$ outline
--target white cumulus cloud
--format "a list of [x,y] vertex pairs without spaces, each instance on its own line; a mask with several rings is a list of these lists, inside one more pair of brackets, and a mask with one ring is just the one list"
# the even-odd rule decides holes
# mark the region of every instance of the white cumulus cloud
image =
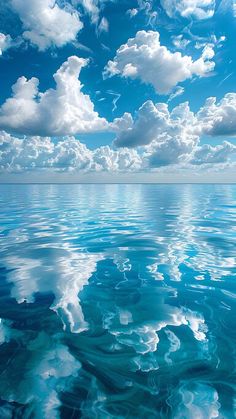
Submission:
[[211,97],[207,99],[204,105],[197,114],[198,119],[204,133],[213,136],[236,136],[236,93],[227,93],[217,104],[216,97]]
[[11,5],[13,9],[19,16],[22,22],[24,30],[23,37],[31,43],[39,48],[39,50],[44,50],[51,46],[55,46],[60,47],[75,40],[78,32],[82,29],[83,25],[80,19],[78,12],[73,8],[69,2],[64,2],[63,5],[55,0],[11,0]]
[[[203,135],[218,137],[236,137],[236,93],[227,93],[219,102],[213,97],[208,98],[203,106],[195,114],[191,111],[187,102],[182,103],[174,108],[171,112],[168,107],[168,103],[158,103],[154,104],[151,100],[145,102],[136,113],[135,118],[130,114],[126,112],[123,116],[114,120],[111,126],[116,133],[115,145],[118,147],[136,147],[150,144],[153,141],[163,137],[163,135],[178,136],[189,138],[192,136],[199,137]],[[170,96],[168,102],[174,98]]]
[[186,138],[187,137],[176,136],[172,137],[167,135],[168,136],[164,136],[157,141],[153,141],[146,149],[144,156],[148,163],[148,167],[152,168],[172,165],[181,164],[187,163],[196,146],[198,143],[194,137]]
[[168,94],[179,83],[191,78],[194,76],[202,77],[207,75],[214,70],[215,63],[211,60],[214,56],[214,52],[212,48],[208,46],[204,49],[200,58],[194,61],[191,56],[183,55],[179,52],[172,53],[167,47],[160,44],[160,37],[159,32],[153,31],[145,31],[143,30],[138,32],[134,38],[131,38],[117,50],[116,55],[113,61],[109,61],[105,69],[104,75],[107,76],[121,75],[123,77],[135,79],[140,79],[145,83],[153,85],[157,93],[162,94]]
[[0,168],[2,172],[6,171],[11,172],[19,172],[24,170],[45,169],[52,169],[62,171],[80,171],[84,172],[93,171],[123,171],[136,170],[140,169],[142,161],[140,156],[136,150],[122,149],[118,150],[114,150],[107,146],[101,147],[94,150],[89,149],[83,144],[72,136],[63,138],[57,142],[48,137],[27,137],[20,139],[2,131],[0,134]]
[[117,134],[115,144],[118,147],[135,147],[147,145],[154,141],[160,140],[162,142],[164,137],[180,137],[187,140],[191,138],[191,141],[195,141],[199,138],[195,131],[196,119],[194,115],[191,111],[187,102],[183,103],[176,107],[170,112],[166,103],[159,103],[155,104],[149,100],[142,105],[139,109],[134,120],[131,115],[126,113],[122,118],[115,119],[112,126],[117,130]]
[[232,154],[236,153],[236,145],[233,144],[227,141],[225,141],[221,144],[216,146],[212,146],[208,144],[205,144],[201,146],[197,147],[192,159],[191,158],[191,163],[196,165],[211,164],[217,164],[217,163],[221,164],[226,162],[229,161],[230,157],[232,157]]
[[[180,104],[170,111],[167,103],[159,103],[155,104],[150,100],[144,103],[139,109],[134,118],[129,113],[125,113],[123,117],[115,119],[112,124],[112,128],[116,133],[116,138],[114,144],[117,148],[124,147],[133,148],[140,151],[142,158],[142,169],[181,164],[200,165],[208,164],[227,163],[236,150],[236,146],[230,142],[226,141],[216,146],[208,144],[200,145],[201,136],[206,134],[213,135],[227,135],[232,132],[236,136],[234,114],[235,110],[232,104],[233,98],[231,93],[224,97],[220,103],[216,105],[213,99],[210,97],[202,109],[195,114],[191,111],[187,102]],[[230,108],[229,103],[234,109]]]
[[87,60],[76,56],[72,56],[67,59],[53,76],[56,83],[56,89],[49,89],[44,92],[39,92],[38,88],[39,80],[34,77],[28,80],[24,77],[20,77],[12,88],[12,97],[7,99],[0,109],[0,128],[24,134],[45,136],[50,135],[62,135],[100,131],[106,129],[107,123],[105,119],[99,117],[98,113],[94,111],[94,106],[88,95],[84,94],[81,90],[83,86],[78,79],[82,67],[87,66]]
[[172,165],[177,165],[189,167],[192,166],[223,164],[229,162],[232,156],[236,151],[236,146],[226,141],[221,144],[214,147],[208,144],[200,145],[197,137],[165,134],[159,135],[158,139],[152,141],[150,144],[131,149],[125,148],[114,149],[107,145],[92,150],[72,136],[62,138],[58,141],[49,137],[30,136],[22,138],[17,138],[3,131],[0,134],[0,171],[2,174],[7,173],[17,173],[37,171],[58,172],[89,173],[102,173],[100,172],[113,173],[147,172]]

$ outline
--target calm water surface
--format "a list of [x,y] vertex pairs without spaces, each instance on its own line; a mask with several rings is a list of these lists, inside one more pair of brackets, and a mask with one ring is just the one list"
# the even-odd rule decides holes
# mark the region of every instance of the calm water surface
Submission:
[[0,190],[0,394],[0,418],[74,419],[171,418],[185,419],[230,418],[236,417],[235,373],[236,347],[236,293],[235,289],[236,269],[236,185],[57,185],[1,185]]

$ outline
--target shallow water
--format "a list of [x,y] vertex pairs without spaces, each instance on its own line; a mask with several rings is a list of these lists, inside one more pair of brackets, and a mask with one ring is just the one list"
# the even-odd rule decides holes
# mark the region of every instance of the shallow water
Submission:
[[236,345],[235,317],[236,237],[236,186],[225,185],[0,185],[0,319],[0,418],[99,418],[103,419],[140,418],[231,418],[236,416],[235,375]]

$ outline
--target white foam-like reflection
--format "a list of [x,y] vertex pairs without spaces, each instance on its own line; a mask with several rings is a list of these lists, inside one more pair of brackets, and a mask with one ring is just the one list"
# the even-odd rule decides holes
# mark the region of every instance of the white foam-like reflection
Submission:
[[[8,361],[4,370],[1,375],[0,388],[1,398],[9,403],[13,402],[29,406],[27,413],[27,418],[32,416],[38,419],[42,417],[60,419],[59,408],[61,406],[60,393],[64,391],[68,391],[73,381],[77,376],[81,367],[80,362],[73,357],[66,346],[60,342],[59,337],[49,335],[45,332],[39,332],[35,339],[25,333],[11,329],[9,340],[14,339],[19,343],[19,349],[14,353],[14,357]],[[21,343],[24,343],[25,348],[20,349]],[[17,369],[24,367],[23,371]],[[22,367],[21,362],[25,362]],[[20,374],[20,379],[17,378]]]
[[159,340],[159,332],[169,326],[176,327],[184,326],[189,328],[192,332],[194,337],[197,341],[207,341],[207,326],[202,315],[186,308],[176,307],[166,303],[166,299],[171,295],[171,289],[160,288],[152,290],[147,288],[142,288],[142,293],[138,302],[132,310],[131,306],[124,310],[117,309],[112,315],[108,312],[108,317],[104,322],[104,327],[108,329],[109,333],[115,336],[117,341],[122,344],[131,347],[139,354],[144,354],[157,351]]
[[5,258],[6,265],[10,271],[8,277],[8,281],[14,284],[11,293],[14,298],[20,303],[25,301],[29,303],[34,302],[36,292],[45,293],[53,293],[55,298],[53,303],[50,308],[58,313],[65,327],[69,327],[72,332],[77,333],[87,329],[87,325],[80,305],[80,300],[78,295],[96,270],[97,262],[103,259],[103,256],[98,254],[78,253],[73,252],[65,248],[54,248],[42,255],[36,254],[34,259],[15,256],[9,256]]
[[0,317],[0,345],[2,345],[4,343],[9,341],[10,340],[11,330],[6,324],[6,322],[2,319]]
[[165,332],[167,336],[170,343],[170,345],[169,349],[166,353],[164,358],[165,360],[168,364],[172,364],[173,363],[171,359],[171,354],[179,350],[181,346],[181,342],[179,338],[177,337],[175,333],[170,330],[166,329]]
[[200,383],[196,383],[189,381],[191,382],[184,383],[177,389],[177,394],[169,398],[170,402],[172,398],[173,419],[183,419],[181,418],[191,419],[195,418],[202,419],[212,419],[222,417],[219,414],[220,404],[218,400],[218,394],[216,390],[211,386],[207,384]]

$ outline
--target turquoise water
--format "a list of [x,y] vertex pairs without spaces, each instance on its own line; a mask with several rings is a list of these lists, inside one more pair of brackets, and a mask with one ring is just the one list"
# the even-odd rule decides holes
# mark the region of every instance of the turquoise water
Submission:
[[0,190],[0,319],[0,418],[102,418],[147,418],[234,418],[236,410],[235,381],[236,339],[235,322],[236,306],[235,302],[236,210],[236,186],[225,185],[1,185]]

